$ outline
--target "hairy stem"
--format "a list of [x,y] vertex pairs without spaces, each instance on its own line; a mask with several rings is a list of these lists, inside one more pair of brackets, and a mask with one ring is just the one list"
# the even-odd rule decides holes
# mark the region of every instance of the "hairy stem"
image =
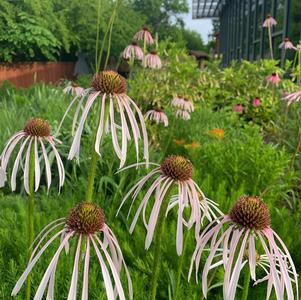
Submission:
[[273,59],[273,48],[272,39],[272,35],[271,26],[269,26],[268,29],[269,40],[270,52],[271,59]]
[[[29,191],[30,193],[28,198],[27,217],[27,236],[28,236],[27,240],[28,250],[29,250],[33,242],[34,238],[34,178],[35,166],[34,145],[34,141],[31,145],[30,153],[29,170]],[[31,298],[31,275],[29,274],[27,278],[26,289],[26,300],[30,300]],[[30,253],[28,253],[28,260],[30,257]]]
[[151,284],[151,298],[152,300],[156,300],[157,288],[159,275],[160,271],[161,261],[162,239],[164,233],[165,221],[166,220],[165,215],[168,206],[170,190],[169,190],[166,195],[167,195],[162,201],[162,202],[157,222],[156,229],[155,245],[154,254],[154,260],[152,273]]
[[247,300],[248,296],[250,280],[250,270],[248,266],[245,270],[244,279],[243,293],[242,296],[241,300]]
[[291,165],[290,168],[293,169],[294,165],[295,159],[300,149],[301,145],[301,134],[299,134],[299,140],[295,151],[291,161]]
[[[100,116],[97,122],[95,130],[95,134],[91,147],[91,161],[89,171],[87,189],[85,199],[85,201],[90,202],[92,202],[92,200],[94,189],[94,185],[97,167],[98,158],[99,156],[97,152],[95,150],[95,144],[97,133],[97,129],[99,124],[100,118]],[[109,111],[109,104],[107,103],[105,107],[104,118],[104,122],[103,126],[105,127]],[[101,142],[100,140],[100,146],[101,144],[102,140]],[[101,102],[99,105],[101,106]]]
[[96,37],[95,54],[95,73],[97,73],[99,69],[100,65],[100,63],[98,57],[98,50],[99,42],[100,24],[100,18],[101,4],[101,0],[98,1],[97,18],[97,30]]
[[301,80],[301,50],[299,50],[298,53],[298,69],[299,67],[297,78],[297,83],[300,84]]
[[93,142],[91,156],[91,161],[89,171],[88,181],[86,194],[85,201],[90,202],[92,202],[93,193],[94,189],[94,184],[96,173],[98,159],[98,155],[95,150],[94,148],[95,142]]
[[[106,41],[109,33],[112,32],[112,29],[115,17],[117,6],[119,5],[119,1],[116,1],[116,4],[114,9],[112,13],[103,39],[101,49],[98,58],[99,65],[98,70],[95,71],[98,72],[99,72],[102,56],[104,50],[105,44]],[[110,54],[111,35],[110,33],[109,39],[109,43],[107,48],[108,50],[107,57],[108,57],[109,53]],[[107,65],[107,59],[106,57],[106,63]],[[105,64],[105,68],[104,68],[105,70],[106,66]]]
[[112,14],[112,21],[110,25],[109,34],[108,46],[106,59],[104,67],[104,71],[107,67],[110,54],[111,47],[112,35],[113,27],[117,12],[118,4],[119,6],[119,1],[116,1],[116,4],[114,10]]
[[191,230],[187,230],[189,231],[187,232],[184,240],[184,244],[183,251],[179,259],[177,274],[176,287],[175,289],[174,300],[177,300],[179,296],[178,294],[179,294],[180,287],[182,274],[183,264],[186,251],[187,245]]

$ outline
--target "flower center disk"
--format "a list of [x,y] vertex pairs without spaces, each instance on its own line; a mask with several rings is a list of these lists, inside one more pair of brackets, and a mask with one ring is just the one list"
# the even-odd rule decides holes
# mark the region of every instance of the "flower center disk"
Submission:
[[96,91],[100,91],[101,93],[112,94],[122,94],[126,93],[127,88],[126,87],[126,82],[125,78],[118,74],[117,72],[113,71],[104,71],[94,76],[92,84],[92,86]]
[[242,196],[234,205],[231,210],[229,215],[232,221],[244,227],[251,229],[258,230],[262,230],[270,226],[270,216],[268,208],[264,202],[258,197],[246,196]]
[[180,181],[184,181],[188,180],[192,178],[193,166],[191,162],[189,160],[182,156],[178,155],[171,155],[167,157],[164,160],[161,165],[161,169],[164,175],[173,179],[173,180]]
[[50,127],[49,122],[41,118],[33,118],[29,120],[28,121],[23,129],[24,132],[28,135],[38,137],[46,137],[50,136]]
[[93,234],[98,231],[99,231],[103,228],[105,221],[105,216],[102,209],[96,205],[92,203],[81,203],[77,205],[77,206],[70,210],[69,215],[66,221],[66,225],[72,230],[78,233],[83,234]]

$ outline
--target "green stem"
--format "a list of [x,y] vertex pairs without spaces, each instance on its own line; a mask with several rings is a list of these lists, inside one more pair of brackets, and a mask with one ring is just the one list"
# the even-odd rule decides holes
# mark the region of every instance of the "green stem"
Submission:
[[152,300],[156,300],[156,297],[158,281],[160,270],[161,262],[162,238],[164,233],[165,221],[166,220],[165,215],[168,206],[170,190],[166,193],[166,197],[162,200],[161,208],[160,209],[156,227],[155,247],[154,252],[154,259],[152,275],[151,282],[151,298]]
[[248,296],[250,280],[250,268],[246,268],[245,270],[244,281],[243,292],[241,300],[247,300]]
[[299,139],[296,149],[292,158],[291,163],[290,169],[292,169],[294,166],[294,162],[297,155],[300,149],[301,145],[301,134],[299,134]]
[[298,68],[299,66],[298,74],[297,83],[300,84],[301,80],[301,52],[299,49],[298,54]]
[[188,230],[188,232],[186,234],[184,242],[184,246],[183,251],[179,259],[179,261],[177,273],[177,278],[175,291],[174,300],[177,300],[179,295],[178,295],[179,293],[181,281],[183,265],[185,255],[187,247],[188,241],[190,234],[191,230]]
[[[31,145],[30,153],[29,168],[29,195],[28,199],[27,216],[27,228],[28,242],[27,240],[28,245],[28,249],[30,249],[34,239],[34,178],[35,166],[34,145],[34,141]],[[26,289],[26,300],[30,300],[31,298],[31,275],[29,274],[27,278]],[[30,254],[29,253],[28,256],[28,260],[30,256]]]
[[[95,144],[97,133],[97,127],[99,123],[100,119],[98,119],[95,130],[95,135],[92,143],[91,150],[91,161],[89,171],[87,189],[85,199],[85,201],[90,202],[92,202],[92,200],[94,189],[94,183],[96,174],[98,158],[98,154],[95,150]],[[105,107],[104,120],[104,125],[102,126],[105,126],[107,118],[109,111],[109,104],[107,103]],[[101,142],[100,140],[100,146],[101,144],[102,140]]]
[[95,142],[93,142],[91,156],[91,162],[90,166],[89,171],[88,181],[86,194],[85,201],[90,202],[92,202],[92,198],[94,189],[94,184],[96,173],[98,159],[98,155],[95,150],[94,148]]
[[[112,29],[115,17],[116,10],[119,3],[119,1],[116,1],[116,4],[109,21],[108,26],[105,33],[102,43],[101,49],[98,58],[99,66],[96,72],[98,72],[100,67],[102,56],[103,53],[106,40],[109,33]],[[108,53],[110,50],[110,45],[108,45]]]
[[[218,268],[217,269],[216,267],[212,273],[211,277],[209,279],[208,283],[208,287],[210,287],[215,276]],[[203,293],[201,293],[201,297],[200,300],[204,300],[204,298],[205,298]]]
[[272,35],[271,28],[269,25],[268,29],[269,41],[270,51],[271,59],[273,59],[273,50],[272,39]]
[[101,4],[101,0],[98,1],[97,19],[97,30],[96,39],[95,56],[95,73],[97,73],[99,69],[99,63],[100,65],[98,58],[98,52],[99,40],[100,24],[100,12]]
[[273,84],[272,89],[272,99],[273,105],[275,103],[276,93],[276,86],[277,85]]
[[112,21],[110,26],[109,35],[108,45],[107,54],[104,67],[104,71],[107,67],[107,66],[110,54],[111,47],[112,33],[114,23],[116,15],[116,12],[119,1],[117,1],[116,4],[115,8],[112,15]]

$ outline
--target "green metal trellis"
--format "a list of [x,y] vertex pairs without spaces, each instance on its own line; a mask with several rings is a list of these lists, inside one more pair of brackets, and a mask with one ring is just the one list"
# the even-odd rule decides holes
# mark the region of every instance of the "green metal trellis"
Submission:
[[[231,60],[238,60],[242,59],[253,60],[261,58],[268,57],[268,53],[267,34],[266,30],[262,28],[262,24],[269,13],[278,21],[277,27],[273,28],[272,38],[274,53],[278,45],[284,38],[288,36],[289,26],[289,19],[291,0],[193,0],[193,19],[208,18],[219,19],[220,25],[221,52],[223,55],[223,60],[224,64],[229,64]],[[279,58],[279,51],[273,54]]]

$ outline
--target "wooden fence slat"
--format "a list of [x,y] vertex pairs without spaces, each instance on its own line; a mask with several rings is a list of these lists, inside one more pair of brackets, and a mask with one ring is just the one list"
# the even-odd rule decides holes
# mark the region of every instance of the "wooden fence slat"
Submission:
[[27,87],[31,85],[35,82],[56,83],[63,78],[71,80],[75,78],[73,75],[75,63],[73,62],[32,62],[28,63],[4,64],[0,64],[0,86],[4,80],[8,80],[14,85],[18,87]]

